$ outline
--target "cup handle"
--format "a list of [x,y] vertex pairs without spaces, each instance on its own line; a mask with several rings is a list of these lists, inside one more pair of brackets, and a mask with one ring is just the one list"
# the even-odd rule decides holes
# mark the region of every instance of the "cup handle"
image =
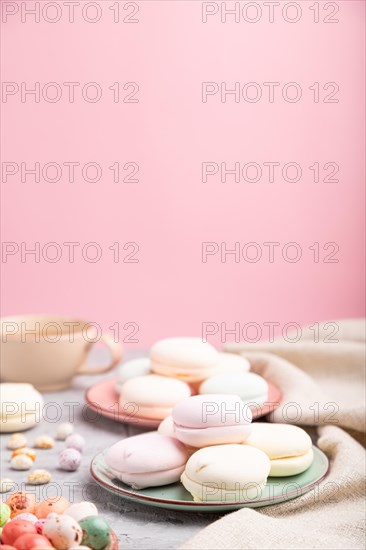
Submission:
[[89,367],[82,365],[79,369],[76,374],[100,374],[105,373],[109,371],[115,367],[121,361],[123,354],[123,350],[122,346],[119,342],[115,342],[111,334],[105,333],[107,334],[102,334],[101,339],[105,344],[109,350],[111,354],[111,360],[109,364],[105,366],[97,367]]

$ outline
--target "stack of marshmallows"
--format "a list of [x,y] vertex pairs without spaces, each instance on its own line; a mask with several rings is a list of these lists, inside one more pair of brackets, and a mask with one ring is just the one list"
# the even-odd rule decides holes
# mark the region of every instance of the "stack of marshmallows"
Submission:
[[180,480],[196,501],[235,502],[259,498],[269,476],[292,476],[305,471],[313,461],[312,443],[307,433],[299,427],[285,424],[252,423],[252,408],[263,404],[268,398],[268,384],[263,378],[249,371],[251,365],[243,356],[227,353],[219,353],[214,347],[198,338],[170,338],[157,342],[151,349],[150,358],[136,359],[122,365],[118,372],[117,390],[120,394],[120,406],[130,407],[133,402],[138,408],[138,416],[161,421],[157,431],[134,436],[115,443],[106,453],[106,463],[113,476],[136,489],[171,484]]

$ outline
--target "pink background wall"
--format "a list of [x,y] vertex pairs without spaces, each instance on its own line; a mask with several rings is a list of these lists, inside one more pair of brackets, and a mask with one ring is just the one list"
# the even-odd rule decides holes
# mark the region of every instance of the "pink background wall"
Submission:
[[[35,243],[58,242],[63,255],[56,263],[16,253],[2,258],[2,315],[31,312],[76,315],[109,327],[118,321],[122,339],[126,338],[125,322],[139,324],[136,347],[149,345],[157,338],[172,335],[200,335],[202,321],[232,324],[279,322],[281,327],[290,321],[302,324],[328,319],[363,315],[364,293],[364,103],[364,2],[340,0],[325,11],[324,2],[319,4],[319,23],[314,22],[313,2],[296,2],[302,11],[299,22],[289,24],[281,14],[286,1],[276,8],[274,22],[270,24],[268,8],[256,1],[263,15],[257,23],[235,22],[232,15],[222,24],[219,12],[203,23],[201,1],[138,1],[137,23],[113,23],[112,1],[97,2],[103,15],[94,25],[82,19],[81,7],[75,8],[75,23],[68,23],[69,14],[63,2],[58,2],[62,19],[52,25],[41,15],[39,24],[30,15],[23,24],[20,11],[2,23],[2,79],[7,82],[25,83],[28,88],[56,81],[62,88],[62,98],[54,103],[28,96],[22,103],[20,92],[2,99],[3,127],[2,161],[19,164],[19,172],[5,180],[3,163],[2,192],[3,203],[2,240],[33,248]],[[28,175],[22,183],[20,165],[73,162],[98,162],[104,174],[95,184],[83,180],[79,167],[70,183],[65,166],[60,181],[52,183]],[[231,175],[224,184],[216,174],[201,182],[202,162],[259,163],[264,171],[259,182],[235,182]],[[262,248],[263,258],[255,264],[229,256],[224,263],[216,253],[203,264],[200,250],[204,241],[228,244],[255,242]],[[219,92],[202,103],[202,82],[227,82],[227,87],[256,81],[264,95],[256,104],[231,96],[221,103]],[[78,246],[71,264],[65,242],[98,243],[104,255],[96,264],[85,261]],[[110,85],[121,82],[121,92],[125,82],[139,83],[138,103],[114,103]],[[137,263],[114,262],[110,246],[115,243],[138,242]],[[139,163],[138,182],[114,182],[110,167],[114,163]],[[325,182],[322,168],[317,184],[309,167],[316,162],[339,164],[338,182]],[[98,82],[104,94],[98,103],[84,101],[80,90],[88,82]],[[302,167],[302,178],[297,183],[284,181],[280,171],[287,162],[296,162]],[[302,250],[302,259],[295,264],[281,258],[282,246],[294,240]],[[297,82],[303,93],[296,104],[284,100],[281,91],[287,82]],[[337,263],[326,263],[322,246],[329,241],[338,245]],[[327,82],[338,83],[337,104],[322,101],[334,88],[322,89]],[[79,82],[74,103],[69,103],[64,82]],[[263,163],[273,161],[281,164],[271,184]],[[268,99],[268,89],[263,82],[279,82],[273,104]],[[273,263],[268,261],[267,241],[279,242]],[[316,263],[309,245],[320,242],[320,261]],[[314,93],[308,87],[320,82],[320,102],[314,102]],[[135,8],[120,2],[122,18]],[[2,2],[3,11],[6,4],[21,8],[20,2]],[[324,17],[339,19],[338,23],[324,23]],[[51,5],[46,17],[56,17]],[[295,18],[294,7],[284,15]],[[339,12],[332,16],[333,6],[339,6]],[[220,342],[220,332],[210,342]],[[133,249],[122,250],[122,258]],[[34,2],[21,3],[34,8]]]

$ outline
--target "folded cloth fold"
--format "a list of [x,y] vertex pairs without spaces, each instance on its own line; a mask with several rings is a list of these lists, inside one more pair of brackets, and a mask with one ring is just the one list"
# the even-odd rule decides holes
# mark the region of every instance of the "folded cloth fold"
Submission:
[[[365,381],[365,319],[325,322],[314,338],[313,328],[303,329],[299,341],[292,343],[279,338],[271,343],[262,342],[254,344],[242,343],[225,344],[226,351],[241,353],[250,360],[252,370],[265,377],[281,389],[283,396],[281,404],[267,419],[273,422],[283,422],[317,427],[319,437],[317,444],[327,455],[330,460],[330,471],[324,480],[310,492],[296,499],[255,510],[246,508],[225,516],[207,527],[184,545],[184,549],[307,549],[365,549],[365,450],[358,442],[366,432]],[[330,325],[334,334],[333,343],[329,341]]]
[[[272,342],[244,343],[228,343],[225,347],[227,351],[241,353],[250,360],[252,370],[265,377],[279,387],[283,394],[282,405],[272,413],[270,420],[276,422],[288,422],[296,424],[313,425],[331,424],[362,432],[366,432],[365,385],[365,343],[360,339],[365,337],[365,319],[325,322],[316,333],[308,328],[302,329],[301,340],[291,343],[280,338]],[[332,326],[332,337],[329,331],[326,326]]]

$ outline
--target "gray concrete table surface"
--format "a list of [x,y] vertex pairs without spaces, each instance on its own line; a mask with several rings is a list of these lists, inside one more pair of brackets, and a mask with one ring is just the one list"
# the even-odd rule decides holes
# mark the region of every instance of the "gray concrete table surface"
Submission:
[[[95,414],[86,407],[84,396],[85,390],[98,381],[114,375],[113,371],[103,376],[79,376],[74,379],[72,387],[64,391],[43,394],[46,406],[46,414],[38,425],[30,430],[24,432],[31,447],[37,435],[46,434],[55,437],[58,424],[70,420],[69,411],[74,410],[74,433],[80,433],[86,440],[81,467],[75,472],[66,472],[58,469],[58,455],[65,446],[63,441],[56,441],[53,449],[47,450],[38,449],[34,468],[45,468],[53,475],[50,484],[37,487],[25,484],[28,472],[11,470],[10,465],[10,456],[12,452],[5,447],[10,434],[1,434],[1,478],[12,478],[16,483],[17,488],[33,492],[39,500],[57,494],[61,494],[72,502],[87,500],[94,502],[98,508],[100,514],[106,518],[116,533],[120,542],[120,548],[152,550],[176,549],[206,525],[219,518],[220,514],[211,514],[182,512],[142,505],[125,500],[106,491],[94,482],[89,472],[89,467],[92,459],[96,454],[120,439],[145,431],[134,426],[119,423]],[[103,350],[96,349],[90,360],[91,365],[100,363],[107,358]],[[147,354],[143,351],[132,351],[126,354],[127,359]],[[2,494],[2,500],[6,500],[8,494]]]

